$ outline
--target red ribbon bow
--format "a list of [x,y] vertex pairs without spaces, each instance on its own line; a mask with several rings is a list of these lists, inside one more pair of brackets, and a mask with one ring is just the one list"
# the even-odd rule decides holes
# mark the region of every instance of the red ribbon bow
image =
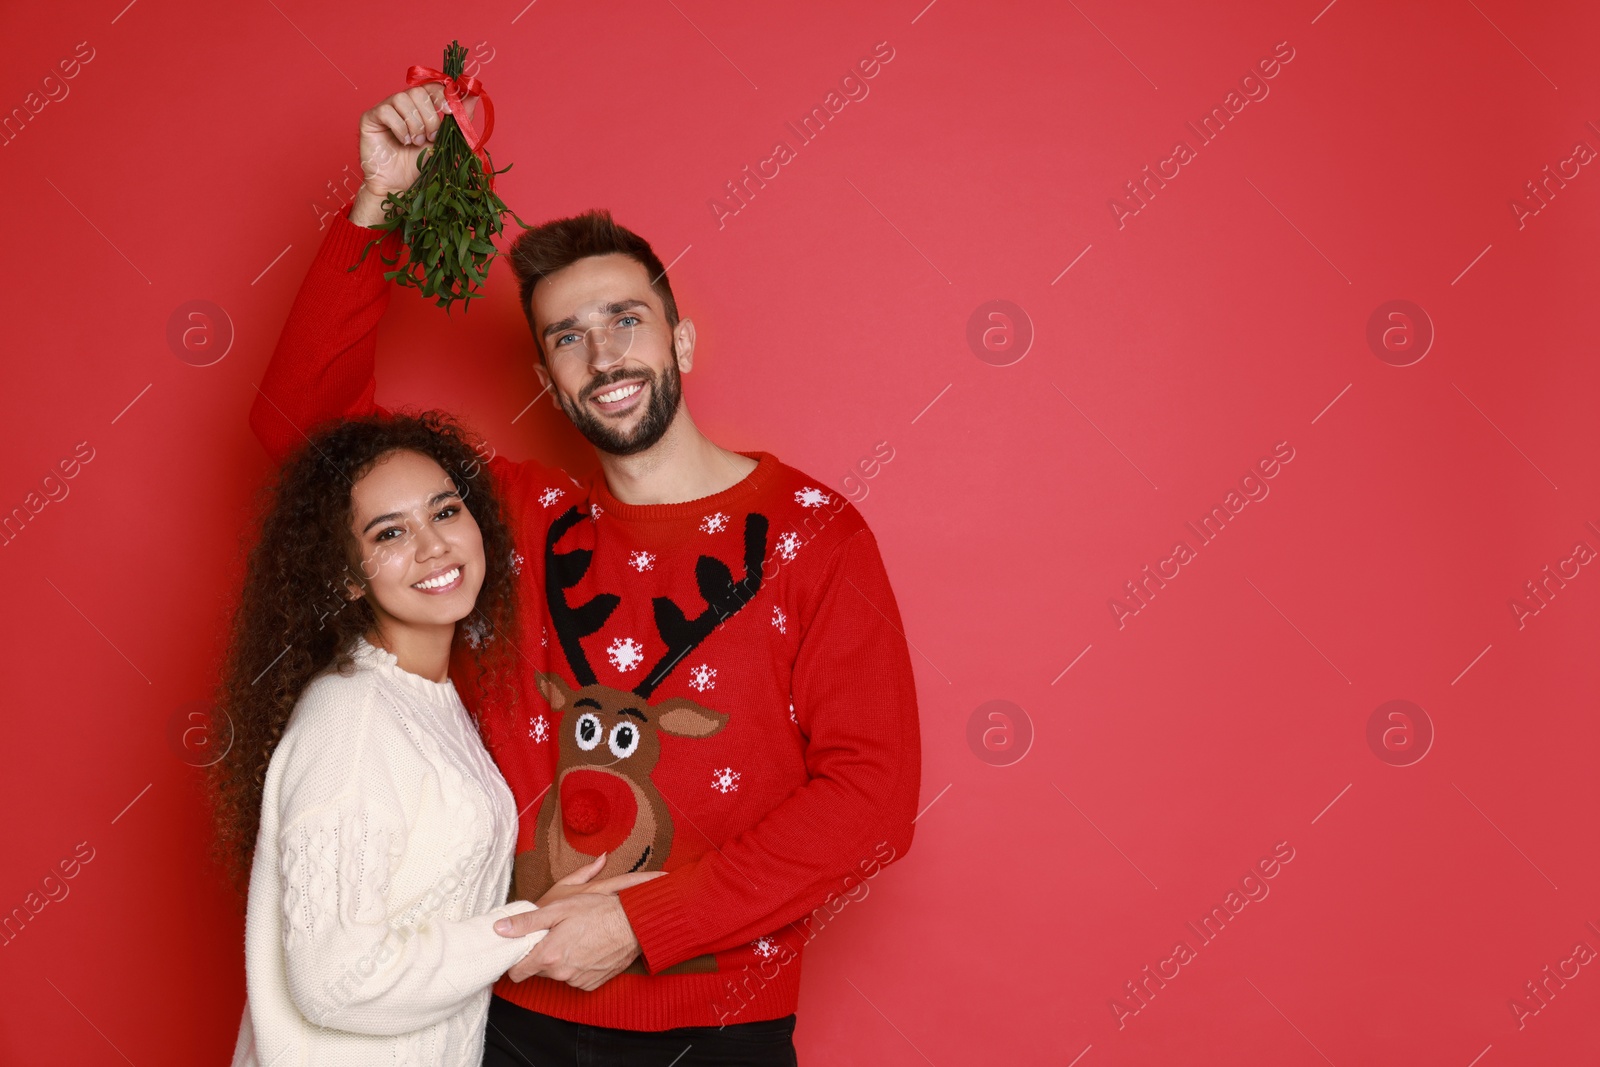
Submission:
[[[412,87],[433,83],[441,84],[449,113],[454,116],[470,148],[481,162],[492,189],[494,184],[494,172],[484,145],[493,130],[493,106],[480,81],[474,75],[452,79],[442,71],[414,64],[408,71],[407,86]],[[467,116],[466,109],[462,98],[467,95],[477,96],[483,124],[481,133],[475,130]]]

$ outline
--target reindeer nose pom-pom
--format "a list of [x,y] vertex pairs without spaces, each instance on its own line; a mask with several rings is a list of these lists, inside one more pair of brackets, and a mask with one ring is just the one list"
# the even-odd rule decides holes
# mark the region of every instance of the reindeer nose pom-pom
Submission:
[[568,845],[581,855],[594,856],[611,851],[622,845],[637,828],[638,806],[629,780],[610,770],[572,769],[563,776],[559,788],[562,833]]
[[609,806],[604,795],[596,789],[583,789],[574,791],[563,799],[562,811],[564,824],[576,834],[591,835],[599,832],[609,821]]

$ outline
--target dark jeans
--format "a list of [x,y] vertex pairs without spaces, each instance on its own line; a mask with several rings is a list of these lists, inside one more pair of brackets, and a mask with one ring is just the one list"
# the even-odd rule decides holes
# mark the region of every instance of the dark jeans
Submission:
[[631,1031],[572,1023],[529,1010],[494,995],[489,1012],[483,1067],[714,1067],[797,1067],[792,1038],[796,1017],[732,1024],[722,1027],[685,1027],[661,1031]]

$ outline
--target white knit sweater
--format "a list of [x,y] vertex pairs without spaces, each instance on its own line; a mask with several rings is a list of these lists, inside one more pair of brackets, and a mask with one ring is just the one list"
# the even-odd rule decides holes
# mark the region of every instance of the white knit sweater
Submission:
[[398,668],[396,657],[361,640],[354,646],[356,669],[349,677],[325,670],[302,693],[269,764],[249,889],[245,935],[247,1000],[234,1056],[234,1067],[340,1067],[352,1065],[476,1067],[481,1061],[491,984],[544,935],[504,938],[491,929],[498,918],[532,909],[528,901],[506,904],[518,824],[513,798],[450,682],[437,683]]

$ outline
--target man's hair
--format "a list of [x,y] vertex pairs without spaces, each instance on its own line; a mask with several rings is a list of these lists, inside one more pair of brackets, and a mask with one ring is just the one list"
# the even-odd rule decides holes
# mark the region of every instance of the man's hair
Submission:
[[663,265],[646,240],[613,220],[609,210],[599,209],[568,218],[553,220],[524,231],[512,241],[507,254],[519,285],[519,300],[542,359],[544,347],[535,324],[531,305],[533,288],[541,278],[565,268],[581,258],[617,253],[629,256],[641,264],[653,279],[651,287],[662,302],[669,329],[677,327],[678,315],[674,296]]

